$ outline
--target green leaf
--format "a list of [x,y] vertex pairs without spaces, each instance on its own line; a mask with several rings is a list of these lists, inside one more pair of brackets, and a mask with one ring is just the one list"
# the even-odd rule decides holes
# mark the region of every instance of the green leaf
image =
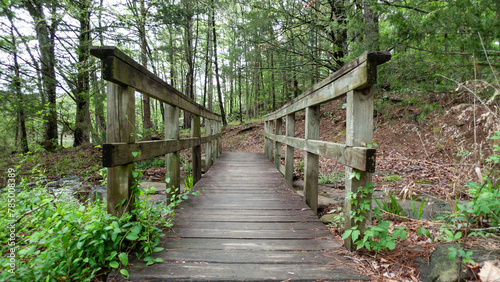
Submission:
[[142,153],[140,152],[132,152],[132,154],[134,158],[140,155]]
[[357,241],[358,237],[359,239],[360,231],[358,230],[354,230],[351,235],[352,239],[353,242]]
[[139,171],[132,171],[132,174],[133,178],[138,178],[139,174]]
[[127,234],[126,239],[131,240],[129,241],[134,241],[138,239],[139,238],[138,234],[130,232],[131,233]]
[[128,271],[126,269],[122,269],[121,268],[120,273],[128,279],[129,275]]
[[343,235],[342,238],[344,240],[345,240],[350,236],[353,231],[352,229],[348,229],[350,230],[346,230]]
[[119,263],[117,261],[113,261],[109,263],[109,266],[112,268],[118,268],[119,267]]
[[452,247],[449,248],[450,251],[447,256],[448,256],[448,257],[450,261],[454,261],[456,257],[457,253],[457,249]]
[[120,260],[123,266],[127,266],[128,264],[128,257],[126,253],[125,252],[121,252],[123,253],[120,253],[118,257]]

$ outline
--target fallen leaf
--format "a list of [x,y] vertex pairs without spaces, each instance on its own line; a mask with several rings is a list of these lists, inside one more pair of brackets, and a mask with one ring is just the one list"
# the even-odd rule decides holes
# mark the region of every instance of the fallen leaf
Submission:
[[500,263],[499,261],[486,261],[484,265],[479,273],[480,280],[483,282],[500,282],[500,269],[498,266]]

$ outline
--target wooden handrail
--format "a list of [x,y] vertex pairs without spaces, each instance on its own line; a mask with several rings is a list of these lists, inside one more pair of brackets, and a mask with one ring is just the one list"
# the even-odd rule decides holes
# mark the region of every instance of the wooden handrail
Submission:
[[[375,172],[376,150],[367,147],[373,140],[373,86],[377,81],[377,66],[390,60],[391,56],[389,52],[365,52],[359,57],[322,81],[318,83],[276,111],[265,116],[265,154],[285,176],[291,185],[293,178],[293,167],[294,149],[299,149],[305,151],[304,164],[304,201],[317,213],[318,203],[318,162],[319,156],[325,157],[346,165],[346,193],[357,193],[359,186],[365,186],[371,182],[371,173]],[[320,105],[341,98],[347,96],[346,123],[346,144],[319,141]],[[367,219],[360,223],[355,223],[351,217],[351,210],[357,209],[357,205],[352,205],[346,200],[344,209],[346,230],[355,225],[359,225],[359,229],[362,233],[371,219],[369,212],[363,216]],[[295,118],[295,113],[305,110],[305,138],[294,138]],[[286,144],[285,167],[281,165],[281,144]],[[281,133],[282,121],[286,117],[286,136]],[[345,242],[346,247],[353,250],[352,240],[348,238]],[[350,177],[353,172],[359,173],[359,179]],[[371,201],[371,194],[366,197]]]
[[[221,116],[208,110],[195,102],[158,77],[114,46],[91,47],[90,54],[101,59],[103,78],[108,81],[107,107],[107,129],[106,144],[103,144],[103,166],[108,168],[107,195],[107,202],[108,212],[112,214],[121,214],[131,207],[131,203],[134,199],[131,191],[134,162],[158,156],[165,155],[166,171],[166,178],[171,179],[167,184],[171,191],[179,192],[180,184],[180,164],[179,151],[188,148],[192,148],[193,184],[201,178],[201,145],[206,143],[206,170],[221,153]],[[135,121],[135,91],[165,103],[165,139],[161,140],[136,142]],[[191,138],[179,138],[179,123],[180,109],[192,114],[192,125]],[[205,126],[207,135],[202,137],[200,119],[205,117]],[[167,193],[167,202],[173,194]]]

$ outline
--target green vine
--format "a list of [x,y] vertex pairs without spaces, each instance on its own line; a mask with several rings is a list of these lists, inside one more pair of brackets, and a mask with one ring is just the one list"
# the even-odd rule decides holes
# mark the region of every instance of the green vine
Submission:
[[[350,204],[357,208],[352,208],[350,213],[354,226],[346,230],[343,234],[342,239],[345,240],[351,237],[353,242],[358,250],[364,247],[368,250],[372,250],[377,252],[394,249],[398,240],[405,240],[407,233],[404,227],[391,225],[391,222],[383,220],[381,215],[382,213],[380,208],[376,207],[374,210],[374,214],[378,223],[375,225],[368,228],[363,232],[359,229],[359,225],[366,220],[366,215],[371,212],[371,197],[369,197],[373,192],[374,183],[369,183],[365,187],[361,186],[356,193],[347,193],[346,197]],[[354,173],[349,177],[360,179],[360,173]]]

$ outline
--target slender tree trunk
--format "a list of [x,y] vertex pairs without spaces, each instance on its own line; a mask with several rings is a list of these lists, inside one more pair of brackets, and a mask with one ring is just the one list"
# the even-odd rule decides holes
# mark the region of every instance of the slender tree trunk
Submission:
[[219,103],[220,110],[223,124],[225,127],[227,124],[226,115],[225,115],[223,102],[221,89],[220,85],[219,74],[218,62],[217,57],[217,43],[216,38],[217,38],[216,34],[215,17],[215,9],[214,2],[215,1],[211,0],[212,8],[212,26],[213,34],[214,52],[215,72],[216,78]]
[[207,37],[206,54],[205,59],[206,57],[205,68],[204,91],[203,98],[203,107],[206,107],[207,86],[209,79],[211,80],[212,79],[211,74],[211,53],[211,21],[209,18],[208,23],[209,27],[207,31]]
[[[39,45],[41,69],[43,84],[43,88],[47,104],[47,113],[44,117],[44,127],[45,131],[44,138],[47,142],[44,142],[46,150],[52,150],[56,145],[58,136],[57,131],[56,91],[55,58],[55,34],[58,24],[58,22],[53,18],[50,27],[43,12],[44,7],[41,2],[33,1],[23,0],[23,4],[27,9],[35,23],[35,31]],[[53,1],[46,6],[51,10],[51,14],[55,17],[57,12],[55,3]]]
[[239,97],[239,115],[240,123],[243,123],[243,119],[242,104],[242,93],[241,76],[242,76],[241,71],[241,63],[239,64],[238,73],[238,79]]
[[[138,20],[138,26],[139,36],[141,48],[141,63],[146,69],[148,66],[148,46],[146,30],[147,12],[146,14],[145,0],[140,0],[140,12],[140,16]],[[143,113],[143,128],[147,133],[145,136],[145,140],[151,140],[151,132],[148,132],[152,129],[151,112],[151,106],[150,97],[144,94],[142,95]]]
[[79,12],[78,16],[80,23],[79,45],[77,50],[78,56],[78,63],[77,86],[75,95],[76,101],[76,117],[74,129],[74,141],[73,146],[75,147],[84,144],[89,143],[90,139],[89,134],[90,117],[89,108],[90,99],[89,94],[90,86],[89,59],[90,37],[90,4],[88,0],[82,0],[78,6]]
[[28,140],[26,128],[26,123],[24,110],[25,104],[24,106],[23,96],[21,88],[21,84],[20,67],[18,62],[17,45],[16,36],[15,38],[12,17],[9,10],[8,17],[11,24],[11,31],[13,51],[14,71],[13,84],[17,98],[17,109],[18,123],[16,127],[16,141],[20,131],[20,142],[21,148],[23,153],[27,153],[29,150],[28,144]]

